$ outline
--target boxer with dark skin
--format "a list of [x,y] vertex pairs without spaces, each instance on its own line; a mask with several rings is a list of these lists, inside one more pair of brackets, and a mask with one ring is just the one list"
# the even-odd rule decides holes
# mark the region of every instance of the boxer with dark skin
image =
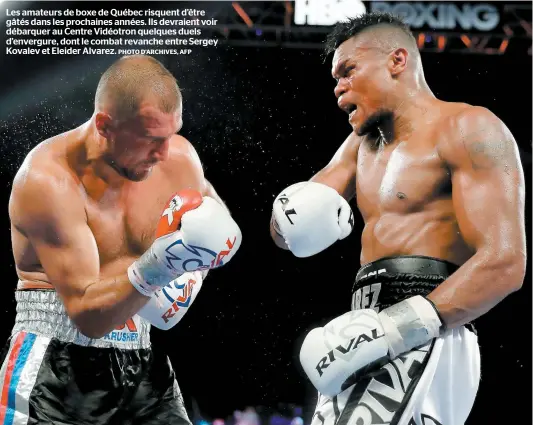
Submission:
[[[526,263],[526,245],[524,215],[524,175],[516,143],[510,131],[500,119],[487,109],[462,103],[445,102],[436,98],[426,83],[416,42],[396,27],[384,24],[371,27],[333,47],[332,76],[337,82],[334,92],[339,108],[347,113],[353,130],[329,163],[310,180],[333,188],[348,201],[355,199],[365,225],[361,238],[361,264],[392,256],[421,255],[442,259],[461,266],[459,270],[430,294],[448,327],[460,326],[484,314],[512,292],[520,288],[524,279]],[[282,237],[276,233],[271,223],[271,235],[278,246],[287,249]]]
[[365,224],[361,237],[360,266],[353,286],[351,310],[308,332],[300,349],[300,364],[319,395],[311,425],[362,424],[389,423],[393,425],[464,424],[473,406],[480,380],[480,349],[471,323],[522,286],[526,267],[524,176],[515,139],[504,123],[487,108],[439,100],[425,81],[421,58],[413,35],[403,21],[389,14],[370,13],[337,24],[328,39],[326,52],[333,53],[331,74],[337,83],[334,92],[339,108],[346,112],[353,130],[327,165],[308,181],[294,184],[282,191],[274,201],[270,232],[276,244],[301,258],[317,254],[352,232],[354,219],[348,202],[354,200]]

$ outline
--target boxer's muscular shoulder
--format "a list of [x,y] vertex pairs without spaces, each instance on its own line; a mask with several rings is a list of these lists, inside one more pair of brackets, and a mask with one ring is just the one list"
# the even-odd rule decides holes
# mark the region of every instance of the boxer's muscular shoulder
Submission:
[[186,179],[201,184],[204,178],[202,165],[196,151],[191,143],[185,138],[179,135],[174,135],[170,141],[168,160],[161,163],[161,169],[167,178],[178,179]]
[[170,141],[169,152],[169,163],[180,161],[190,162],[191,164],[197,166],[196,162],[198,161],[198,156],[191,142],[184,137],[179,135],[173,135]]
[[442,125],[442,136],[439,140],[438,148],[440,156],[451,166],[459,166],[466,161],[470,163],[475,160],[489,160],[492,164],[505,151],[514,149],[514,138],[504,123],[492,112],[487,108],[465,104],[458,104],[454,113],[447,116]]
[[77,217],[85,218],[85,212],[81,195],[76,179],[63,154],[58,154],[54,141],[50,140],[40,144],[30,152],[17,172],[13,181],[11,194],[9,202],[9,212],[12,223],[22,232],[31,230],[47,219],[61,211],[75,213]]
[[333,159],[336,160],[354,164],[357,162],[358,153],[362,142],[363,138],[359,136],[357,136],[355,132],[352,132],[346,139],[340,147],[336,153]]

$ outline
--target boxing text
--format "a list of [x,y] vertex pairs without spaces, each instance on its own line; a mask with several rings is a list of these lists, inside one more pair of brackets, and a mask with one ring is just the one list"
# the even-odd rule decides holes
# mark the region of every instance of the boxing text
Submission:
[[377,329],[373,329],[369,335],[364,333],[362,333],[358,336],[351,339],[345,346],[339,345],[327,353],[317,364],[315,367],[320,377],[323,373],[323,369],[325,369],[328,367],[340,357],[342,357],[348,353],[348,352],[356,350],[361,343],[366,342],[370,342],[374,340],[378,339],[384,336],[384,333],[379,334]]

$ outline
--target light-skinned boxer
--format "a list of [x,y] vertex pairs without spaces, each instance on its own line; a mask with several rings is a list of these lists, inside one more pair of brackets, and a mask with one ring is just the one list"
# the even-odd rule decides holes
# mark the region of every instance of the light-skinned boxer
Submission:
[[208,271],[227,264],[236,253],[241,243],[241,233],[238,226],[204,174],[200,160],[192,144],[178,134],[182,124],[182,95],[175,79],[160,62],[148,56],[131,56],[118,59],[103,73],[96,91],[94,112],[88,121],[77,128],[39,143],[28,155],[14,179],[9,206],[13,250],[19,282],[16,293],[17,311],[15,325],[4,353],[0,378],[2,385],[0,424],[190,424],[173,369],[166,355],[150,345],[150,325],[169,330],[181,319],[194,300]]

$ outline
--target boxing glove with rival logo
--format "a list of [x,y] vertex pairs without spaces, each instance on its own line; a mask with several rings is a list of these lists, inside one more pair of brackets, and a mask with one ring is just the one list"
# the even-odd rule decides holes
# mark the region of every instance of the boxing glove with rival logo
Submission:
[[167,330],[172,328],[181,320],[192,305],[200,290],[208,271],[196,271],[192,272],[187,272],[173,280],[156,292],[153,295],[148,302],[137,314],[146,320],[153,326],[162,330]]
[[225,207],[212,198],[203,196],[196,190],[183,190],[175,194],[167,203],[158,224],[155,241],[149,249],[135,262],[128,269],[128,276],[132,284],[144,295],[150,296],[173,280],[185,273],[200,270],[208,270],[222,266],[231,260],[239,248],[242,240],[242,235],[238,225],[233,219]]
[[446,328],[432,302],[419,294],[394,304],[378,313],[371,309],[354,310],[337,317],[324,326],[313,329],[306,335],[300,350],[300,362],[305,372],[316,389],[325,396],[334,397],[356,382],[361,373],[366,373],[365,369],[380,366],[417,347],[421,347],[444,332]]
[[297,257],[308,257],[316,254],[326,249],[338,240],[343,239],[351,233],[354,223],[353,213],[347,201],[332,188],[320,183],[308,181],[294,184],[288,187],[277,196],[273,204],[272,224],[274,229],[285,241],[290,251]]

